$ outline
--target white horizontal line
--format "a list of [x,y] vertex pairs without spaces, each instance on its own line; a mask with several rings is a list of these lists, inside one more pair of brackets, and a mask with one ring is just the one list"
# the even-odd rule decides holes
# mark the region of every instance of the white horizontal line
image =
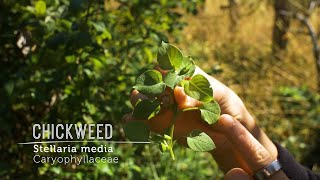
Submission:
[[42,144],[46,143],[50,144],[55,143],[74,143],[78,142],[76,143],[85,142],[101,142],[108,143],[125,144],[148,144],[152,142],[136,141],[42,141],[40,142],[30,142],[16,143],[19,144],[23,145],[32,144]]

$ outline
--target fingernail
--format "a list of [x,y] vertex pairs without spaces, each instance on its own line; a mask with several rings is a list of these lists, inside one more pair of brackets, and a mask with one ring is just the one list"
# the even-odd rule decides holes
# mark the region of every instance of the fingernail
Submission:
[[222,126],[223,125],[225,127],[229,127],[233,125],[234,121],[233,117],[227,114],[223,114],[222,116],[221,114],[220,120],[219,120]]
[[227,180],[251,180],[251,177],[245,172],[241,169],[239,168],[235,168],[231,170],[225,175],[224,179]]

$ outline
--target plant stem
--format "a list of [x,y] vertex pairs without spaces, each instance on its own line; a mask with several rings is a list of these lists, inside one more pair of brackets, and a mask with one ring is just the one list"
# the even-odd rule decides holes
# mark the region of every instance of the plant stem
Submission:
[[173,148],[172,146],[169,150],[170,154],[172,158],[172,160],[175,160],[174,151],[173,153]]
[[175,160],[174,151],[173,153],[174,140],[174,136],[173,138],[174,134],[174,126],[178,113],[177,109],[175,109],[174,118],[173,116],[172,124],[170,128],[170,136],[171,138],[169,142],[169,151],[172,159]]
[[[175,159],[173,149],[173,140],[174,126],[174,122],[171,126],[170,132],[170,136],[171,138],[169,142],[169,151],[171,156],[174,161]],[[174,119],[175,121],[175,118]]]

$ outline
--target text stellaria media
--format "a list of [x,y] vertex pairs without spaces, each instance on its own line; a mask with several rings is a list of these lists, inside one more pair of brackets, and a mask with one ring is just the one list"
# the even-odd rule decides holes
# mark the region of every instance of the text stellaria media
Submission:
[[[77,148],[74,146],[66,145],[68,146],[60,146],[52,145],[46,146],[38,145],[34,145],[34,153],[43,153],[43,152],[47,153],[51,152],[58,153],[70,152],[75,153],[77,152]],[[80,148],[80,152],[93,153],[112,153],[113,151],[113,146],[101,145],[99,146],[91,146],[93,147],[85,146],[81,146]]]

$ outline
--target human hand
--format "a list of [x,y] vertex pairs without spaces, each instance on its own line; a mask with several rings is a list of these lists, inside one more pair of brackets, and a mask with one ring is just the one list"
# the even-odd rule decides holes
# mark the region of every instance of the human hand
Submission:
[[[210,76],[198,67],[197,67],[194,73],[194,75],[200,74],[204,76],[208,79],[210,84],[213,89],[214,94],[214,98],[218,103],[221,109],[221,114],[228,114],[240,121],[249,131],[253,130],[255,125],[254,119],[251,116],[241,100],[234,92],[222,83],[214,78]],[[180,96],[176,98],[178,105],[185,106],[184,108],[195,106],[201,106],[197,102],[185,94],[181,88],[179,91],[175,91],[175,95]],[[146,99],[147,97],[135,90],[131,93],[130,101],[134,106],[138,99]],[[156,70],[160,71],[164,77],[168,71],[162,70],[156,66]],[[159,98],[165,97],[171,93],[167,91]],[[173,97],[167,97],[169,101],[173,99]],[[162,121],[166,121],[163,118]],[[162,112],[160,116],[164,113]]]
[[[203,131],[213,139],[217,147],[214,151],[210,152],[218,163],[223,171],[226,172],[235,167],[242,167],[243,165],[241,158],[224,134],[219,131],[219,128],[215,128],[202,120],[199,111],[195,110],[193,111],[187,111],[179,113],[176,120],[175,125],[174,137],[182,144],[185,144],[185,137],[191,132],[196,129]],[[253,135],[271,154],[275,159],[277,156],[277,151],[274,145],[261,129],[259,129],[248,111],[239,97],[229,88],[204,72],[199,68],[197,68],[194,75],[197,74],[202,74],[208,79],[214,91],[214,97],[220,106],[222,113],[230,115],[237,120],[242,123],[244,127],[250,131]],[[165,93],[158,98],[165,103],[175,101],[180,109],[183,109],[193,107],[197,107],[201,105],[198,101],[186,95],[182,87],[176,87],[174,90],[174,98],[171,95],[170,89],[167,89]],[[151,119],[146,121],[152,131],[162,134],[165,128],[168,128],[171,124],[174,114],[169,108],[161,108],[160,113]],[[134,89],[130,99],[132,104],[134,105],[138,99],[144,99],[148,98]],[[161,71],[164,76],[165,72]],[[133,118],[129,116],[127,119]],[[249,168],[243,167],[245,169]]]
[[[197,68],[194,74],[201,74],[206,77],[209,81],[214,91],[214,97],[220,106],[222,114],[228,114],[237,120],[257,139],[268,151],[272,157],[277,158],[278,154],[277,149],[275,146],[265,133],[259,128],[254,119],[247,109],[242,101],[237,94],[225,85],[216,79],[209,75],[199,68]],[[227,144],[225,144],[225,154],[229,153],[230,148],[227,147]],[[222,154],[217,153],[213,155],[217,161],[219,155],[220,157]]]
[[[270,154],[252,135],[244,126],[232,117],[228,115],[222,115],[220,119],[213,127],[219,129],[221,133],[225,136],[228,142],[233,149],[239,163],[239,166],[233,168],[225,174],[225,180],[248,180],[253,179],[252,175],[263,168],[264,168],[275,160]],[[280,179],[287,180],[288,178],[281,169],[280,169],[267,179],[276,180]]]

